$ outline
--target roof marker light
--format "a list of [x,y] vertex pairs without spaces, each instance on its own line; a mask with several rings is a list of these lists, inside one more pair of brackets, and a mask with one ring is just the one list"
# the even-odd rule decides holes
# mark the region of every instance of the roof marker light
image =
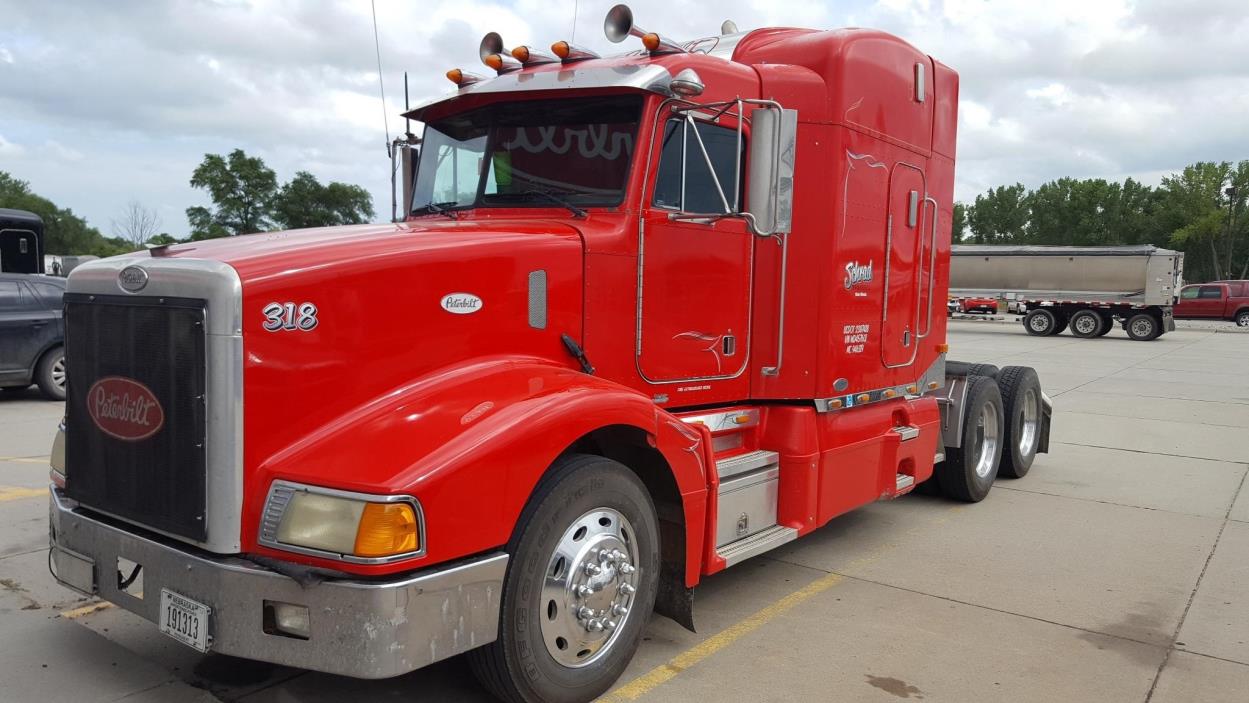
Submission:
[[501,74],[522,69],[521,63],[512,57],[510,51],[505,48],[501,36],[496,32],[488,32],[479,43],[479,55],[483,63]]
[[468,86],[483,80],[482,76],[466,72],[459,68],[455,68],[446,72],[446,78],[461,87]]
[[556,57],[532,48],[528,46],[523,45],[517,47],[512,50],[512,56],[526,66],[558,62],[560,59]]
[[552,44],[551,49],[552,53],[564,62],[570,62],[583,60],[600,58],[599,54],[590,50],[578,46],[566,41],[559,41]]

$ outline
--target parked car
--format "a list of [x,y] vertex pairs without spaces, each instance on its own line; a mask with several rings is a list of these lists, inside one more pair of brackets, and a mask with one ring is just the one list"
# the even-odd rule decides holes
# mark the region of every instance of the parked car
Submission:
[[64,326],[62,318],[62,301],[66,283],[65,279],[41,275],[19,274],[0,274],[0,388],[10,391],[24,389],[36,383],[44,395],[53,400],[65,400],[65,381]]
[[1173,312],[1175,319],[1206,319],[1235,321],[1238,326],[1249,327],[1249,281],[1220,281],[1186,286],[1180,290]]
[[971,297],[960,300],[963,313],[973,313],[977,312],[991,314],[996,314],[998,311],[998,303],[996,299],[984,297]]
[[961,304],[959,300],[955,298],[949,298],[947,304],[947,317],[949,317],[956,313],[961,312]]

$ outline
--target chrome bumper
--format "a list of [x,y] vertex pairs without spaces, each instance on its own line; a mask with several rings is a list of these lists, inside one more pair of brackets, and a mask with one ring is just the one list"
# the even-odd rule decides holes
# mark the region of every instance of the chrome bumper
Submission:
[[[168,589],[211,607],[209,651],[296,667],[361,678],[385,678],[399,675],[496,640],[502,587],[508,556],[501,553],[449,567],[436,567],[386,581],[325,580],[305,587],[292,578],[241,559],[194,553],[117,528],[79,512],[75,503],[54,487],[50,503],[51,548],[58,581],[73,589],[100,597],[153,622],[158,622],[161,589]],[[305,640],[264,632],[264,601],[308,606],[311,636]],[[117,558],[142,565],[143,593],[139,598],[118,588]]]

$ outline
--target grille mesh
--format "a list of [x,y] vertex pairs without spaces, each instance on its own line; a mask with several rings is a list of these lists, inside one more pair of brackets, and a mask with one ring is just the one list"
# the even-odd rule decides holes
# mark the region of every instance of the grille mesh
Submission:
[[[183,298],[145,298],[65,294],[67,372],[67,494],[84,506],[176,535],[200,541],[205,539],[206,476],[204,444],[206,426],[205,395],[206,376],[205,355],[204,300]],[[98,379],[115,375],[143,383],[159,401],[164,413],[164,425],[152,437],[129,442],[106,434],[93,420],[88,407],[88,391]]]

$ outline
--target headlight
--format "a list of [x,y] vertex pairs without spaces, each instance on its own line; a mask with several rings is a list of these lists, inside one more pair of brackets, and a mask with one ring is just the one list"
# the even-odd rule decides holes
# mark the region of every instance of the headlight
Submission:
[[262,521],[260,541],[264,545],[286,550],[360,563],[378,563],[420,555],[423,551],[422,519],[419,503],[409,496],[376,496],[303,485],[275,480],[268,497]]

